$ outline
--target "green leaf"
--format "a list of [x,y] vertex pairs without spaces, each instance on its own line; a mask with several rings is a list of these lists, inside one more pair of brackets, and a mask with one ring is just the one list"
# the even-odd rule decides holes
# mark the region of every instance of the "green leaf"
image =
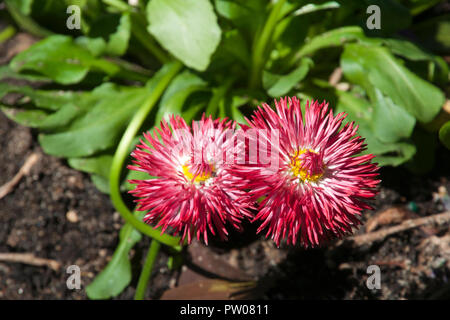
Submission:
[[228,0],[215,0],[215,7],[219,15],[231,21],[233,25],[239,29],[247,39],[253,39],[255,35],[263,24],[266,19],[266,10],[267,2],[259,0],[248,0],[244,1]]
[[236,29],[225,32],[224,34],[221,46],[220,48],[224,50],[228,54],[232,56],[235,59],[239,60],[246,67],[251,64],[251,60],[250,53],[245,40],[241,34],[238,29]]
[[106,49],[106,53],[109,54],[119,56],[123,55],[127,51],[129,38],[131,33],[131,22],[129,14],[126,13],[121,16],[119,25],[118,26],[116,32],[110,35],[109,38]]
[[304,43],[309,30],[310,32],[311,25],[314,20],[312,16],[294,16],[290,15],[278,22],[273,33],[273,41],[274,47],[271,53],[271,59],[275,60],[282,59],[291,54],[295,54]]
[[370,104],[366,99],[359,98],[348,92],[336,90],[335,92],[339,99],[336,107],[335,112],[344,112],[348,114],[348,119],[357,123],[360,127],[362,126],[371,129],[371,120],[373,117],[373,108],[371,108]]
[[110,193],[110,189],[109,178],[106,178],[102,176],[95,174],[91,174],[91,180],[97,189],[103,193],[108,194]]
[[414,117],[402,108],[396,105],[390,98],[383,95],[380,90],[375,88],[374,111],[372,120],[374,132],[378,139],[384,142],[395,142],[404,138],[409,138],[413,131],[416,122]]
[[420,48],[415,44],[409,41],[400,39],[383,39],[383,43],[387,45],[394,54],[400,55],[410,60],[418,61],[423,60],[434,60],[435,56],[431,54],[426,52]]
[[278,97],[286,94],[296,85],[305,78],[310,68],[313,64],[312,60],[308,58],[303,58],[301,61],[299,66],[288,74],[284,75],[280,75],[271,73],[267,71],[263,71],[263,87],[271,97]]
[[293,15],[297,16],[306,14],[314,12],[321,10],[332,9],[339,8],[340,6],[339,2],[334,1],[330,1],[322,4],[316,4],[310,3],[303,6],[299,9],[295,11],[294,11]]
[[22,98],[14,107],[20,108],[22,102],[32,101],[37,107],[47,110],[54,111],[58,110],[66,104],[76,101],[77,103],[86,104],[92,102],[87,98],[91,95],[87,94],[69,91],[53,90],[42,90],[34,89],[29,86],[17,86],[6,83],[0,83],[0,99],[7,93],[18,93],[23,95],[27,98]]
[[364,131],[360,131],[360,134],[366,138],[366,142],[369,146],[366,153],[372,153],[376,155],[375,161],[381,166],[398,166],[408,161],[413,157],[416,152],[416,147],[411,142],[383,143],[381,142],[374,137],[369,134],[364,135]]
[[123,13],[122,15],[114,14],[106,14],[97,19],[91,27],[91,32],[89,33],[89,37],[83,36],[76,39],[76,43],[79,44],[91,52],[94,56],[98,56],[104,54],[115,56],[120,56],[126,53],[131,33],[131,19],[129,13]]
[[33,82],[37,81],[44,82],[51,82],[51,80],[47,77],[39,75],[30,75],[22,74],[18,73],[11,69],[12,68],[8,65],[3,65],[5,66],[0,66],[0,80],[9,79],[25,80],[26,81]]
[[439,133],[439,138],[442,143],[449,149],[450,149],[450,121],[448,121],[440,128]]
[[31,18],[27,13],[31,13],[31,7],[32,1],[26,0],[5,0],[6,7],[9,14],[20,28],[36,36],[41,37],[45,37],[50,35],[53,33],[48,30],[42,27]]
[[108,299],[119,295],[129,284],[132,278],[132,273],[131,264],[129,260],[129,252],[133,247],[141,238],[141,234],[130,225],[125,223],[120,232],[120,241],[118,246],[115,251],[111,260],[106,267],[86,288],[86,293],[90,299]]
[[105,178],[109,178],[110,169],[113,157],[112,155],[108,154],[104,154],[96,156],[85,158],[72,158],[68,159],[68,164],[74,169],[89,173],[93,173]]
[[9,118],[23,125],[41,129],[46,131],[50,131],[68,126],[73,120],[91,106],[92,99],[89,99],[89,94],[83,93],[76,93],[68,91],[46,90],[35,90],[27,86],[15,86],[5,83],[0,83],[0,99],[7,93],[19,93],[25,95],[12,106],[3,106],[2,109]]
[[96,156],[84,158],[72,158],[68,159],[68,164],[73,168],[80,171],[86,172],[91,174],[91,179],[94,184],[100,191],[104,193],[109,194],[109,177],[111,165],[112,163],[113,155],[109,154],[101,154]]
[[159,43],[173,55],[180,60],[187,66],[203,72],[208,66],[212,55],[216,49],[220,41],[221,35],[221,30],[217,22],[217,18],[211,4],[208,0],[173,0],[169,1],[161,0],[151,0],[147,7],[147,18],[149,22],[148,31],[157,39]]
[[75,105],[71,103],[65,105],[60,109],[54,113],[46,117],[38,126],[41,129],[47,131],[56,129],[61,127],[65,127],[70,124],[71,121],[74,120],[79,113],[80,109]]
[[75,43],[89,51],[94,57],[97,57],[105,53],[106,49],[106,43],[104,39],[102,38],[92,38],[85,36],[80,36],[75,39]]
[[425,51],[420,48],[415,44],[411,42],[406,40],[396,39],[384,39],[383,41],[388,48],[395,54],[403,57],[409,60],[414,61],[429,61],[438,67],[438,80],[444,85],[447,83],[449,71],[448,65],[442,57],[434,55]]
[[119,71],[119,67],[112,63],[102,59],[97,59],[88,51],[73,42],[71,37],[59,35],[53,35],[33,45],[29,49],[18,54],[11,62],[11,67],[15,72],[28,71],[34,71],[46,76],[61,84],[71,84],[80,82],[87,74],[91,70],[100,71],[110,75],[114,75]]
[[385,95],[391,98],[393,102],[413,115],[420,121],[425,123],[431,121],[439,111],[444,101],[444,95],[438,88],[417,76],[401,64],[386,48],[356,44],[347,44],[341,57],[341,65],[345,76],[350,80],[364,87],[368,93],[373,92],[373,87],[377,88]]
[[105,150],[114,145],[119,139],[122,132],[133,114],[146,98],[147,88],[142,88],[120,87],[111,83],[107,83],[95,89],[92,93],[98,100],[84,116],[74,122],[67,131],[49,134],[40,134],[39,140],[45,152],[49,154],[61,157],[83,157],[91,155],[99,151]]
[[[83,158],[72,158],[68,159],[68,164],[73,168],[80,171],[86,172],[91,174],[91,179],[99,190],[105,193],[109,193],[109,182],[110,170],[113,158],[113,154],[99,154],[101,155]],[[134,179],[141,180],[145,180],[153,178],[149,174],[142,172],[133,170],[129,170],[124,180],[121,185],[121,191],[128,191],[134,189],[135,185],[130,184],[128,181]]]
[[302,46],[298,53],[296,55],[297,57],[301,57],[306,55],[310,55],[321,49],[332,47],[341,46],[348,42],[359,40],[367,41],[363,31],[360,27],[354,26],[350,26],[348,27],[343,27],[328,31],[317,36],[313,38]]
[[22,13],[25,15],[29,15],[31,13],[31,9],[33,2],[33,0],[8,0],[9,3],[14,3],[20,11]]
[[85,94],[80,100],[81,108],[84,109],[88,106],[88,110],[75,119],[65,131],[58,131],[57,133],[43,134],[39,134],[39,140],[45,152],[56,156],[72,158],[85,157],[90,156],[100,151],[106,150],[116,145],[134,112],[140,107],[147,97],[154,89],[160,81],[170,69],[170,65],[164,65],[144,87],[121,86],[110,83],[106,83],[96,88],[91,92]]
[[200,90],[205,90],[207,84],[205,81],[189,71],[184,71],[173,80],[162,97],[156,117],[155,124],[158,125],[163,118],[167,119],[171,114],[181,115],[184,103],[189,96],[193,93]]
[[1,109],[5,114],[9,118],[24,126],[35,128],[40,126],[41,123],[48,117],[48,113],[42,110],[17,110],[12,108],[6,107],[1,107]]
[[339,98],[335,111],[338,112],[344,112],[348,114],[347,120],[353,121],[359,126],[358,130],[358,134],[365,138],[367,146],[365,153],[376,154],[375,162],[376,162],[383,166],[388,165],[396,166],[406,162],[407,161],[412,158],[416,151],[415,146],[409,142],[398,141],[392,142],[384,142],[379,139],[373,128],[373,122],[374,112],[367,100],[355,97],[350,93],[337,90],[335,91]]

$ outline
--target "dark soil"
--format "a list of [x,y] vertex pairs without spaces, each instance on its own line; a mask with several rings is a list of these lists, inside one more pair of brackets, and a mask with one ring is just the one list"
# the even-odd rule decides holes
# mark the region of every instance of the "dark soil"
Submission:
[[[39,267],[15,263],[0,262],[0,299],[86,299],[84,290],[68,290],[66,286],[67,277],[66,268],[70,265],[77,265],[81,268],[82,288],[91,282],[93,278],[108,262],[118,242],[118,232],[122,225],[120,215],[114,211],[108,196],[98,191],[90,181],[89,177],[68,167],[63,161],[43,154],[30,130],[24,127],[18,126],[0,113],[0,186],[10,180],[19,169],[30,152],[38,152],[41,156],[29,175],[25,176],[10,194],[0,200],[0,252],[20,252],[33,253],[36,257],[52,259],[61,263],[60,271],[54,271],[46,267]],[[155,269],[159,271],[154,281],[161,284],[151,290],[153,295],[158,294],[167,286],[165,261],[167,257],[163,252]],[[148,241],[142,241],[132,253],[137,266],[148,245]],[[133,298],[134,288],[124,292],[119,298]]]
[[[208,247],[196,242],[184,252],[185,264],[180,270],[170,271],[167,265],[168,253],[163,249],[157,260],[147,298],[196,298],[202,296],[192,288],[200,282],[199,289],[209,279],[253,281],[256,287],[239,297],[273,299],[450,299],[450,234],[448,226],[418,228],[389,236],[382,241],[357,247],[347,242],[333,242],[320,248],[306,250],[298,247],[275,247],[272,241],[254,235],[256,227],[248,223],[244,234],[233,233],[228,243],[212,242]],[[0,113],[0,186],[11,180],[32,152],[40,153],[40,159],[7,196],[0,200],[0,253],[31,253],[40,258],[53,259],[62,265],[56,272],[48,267],[0,261],[0,299],[86,299],[85,288],[105,266],[111,257],[118,242],[118,234],[123,222],[106,195],[97,190],[91,182],[89,176],[69,168],[65,161],[42,153],[33,130],[15,124]],[[434,171],[423,176],[413,175],[404,168],[385,168],[381,171],[382,185],[374,203],[375,211],[363,213],[363,222],[375,219],[377,214],[386,210],[404,210],[409,218],[433,215],[450,209],[445,207],[445,194],[450,191],[450,152],[442,148],[437,151],[437,158]],[[142,261],[149,244],[149,239],[145,238],[131,252],[134,277],[129,287],[116,298],[129,300],[133,297]],[[67,278],[66,267],[77,264],[82,270],[82,289],[70,291],[66,285]],[[381,289],[368,289],[366,285],[368,265],[378,265],[381,270]],[[367,223],[357,233],[365,233]]]
[[[209,247],[196,243],[186,252],[187,266],[178,271],[169,271],[167,264],[167,253],[163,251],[159,256],[148,298],[159,298],[169,288],[213,277],[231,280],[258,280],[257,289],[247,297],[282,299],[397,299],[450,298],[450,240],[448,226],[436,229],[419,228],[393,235],[380,242],[360,247],[335,242],[321,248],[309,249],[282,247],[278,249],[269,240],[256,236],[250,231],[244,234],[233,234],[228,243],[213,242]],[[101,193],[93,186],[88,176],[69,168],[64,161],[43,154],[31,130],[17,125],[0,113],[0,186],[11,179],[31,152],[38,152],[41,156],[29,175],[25,176],[10,194],[0,200],[0,252],[25,252],[60,262],[62,267],[56,272],[49,268],[0,261],[0,299],[86,299],[84,289],[108,262],[117,244],[119,230],[122,224],[119,214],[115,212],[107,195]],[[421,217],[445,211],[443,202],[436,195],[440,187],[450,191],[449,152],[442,150],[436,167],[444,170],[422,177],[414,176],[404,169],[384,169],[382,173],[383,183],[374,205],[376,210],[362,215],[366,221],[379,212],[394,206],[418,206],[413,215]],[[148,246],[148,238],[138,244],[132,252],[136,275],[129,288],[117,298],[128,299],[133,297],[141,262]],[[81,267],[82,274],[82,290],[68,290],[66,267],[75,264]],[[381,290],[370,290],[366,287],[367,267],[373,263],[381,267]],[[223,270],[211,263],[218,260]],[[363,226],[358,233],[366,232]],[[249,224],[247,230],[255,227]]]

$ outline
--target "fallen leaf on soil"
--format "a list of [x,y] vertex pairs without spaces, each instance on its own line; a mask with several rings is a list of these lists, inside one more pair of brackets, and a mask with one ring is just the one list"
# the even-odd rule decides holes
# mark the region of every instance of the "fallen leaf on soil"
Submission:
[[248,282],[231,282],[223,280],[211,279],[202,280],[176,287],[165,291],[161,298],[163,300],[212,300],[243,299],[250,298],[249,294],[256,284],[257,283],[252,281]]
[[249,281],[253,279],[246,274],[242,270],[231,265],[229,261],[229,257],[214,252],[209,248],[198,242],[193,242],[188,248],[189,257],[186,262],[186,268],[184,268],[180,277],[179,285],[184,285],[191,282],[195,282],[201,280],[214,278],[232,281]]

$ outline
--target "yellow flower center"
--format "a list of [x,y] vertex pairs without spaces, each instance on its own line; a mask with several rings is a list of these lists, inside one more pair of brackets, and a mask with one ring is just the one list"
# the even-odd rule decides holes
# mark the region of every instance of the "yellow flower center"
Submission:
[[323,161],[320,154],[313,150],[309,149],[301,149],[297,152],[291,157],[291,161],[290,165],[292,174],[298,177],[304,182],[316,182],[323,176],[324,172],[324,166]]
[[[210,166],[210,170],[205,170],[196,176],[195,177],[194,182],[197,183],[203,183],[211,177],[213,173],[213,169],[214,169],[212,165],[208,165]],[[191,181],[193,180],[194,176],[195,175],[191,173],[189,169],[190,169],[188,165],[183,165],[182,167],[183,173],[188,180]]]

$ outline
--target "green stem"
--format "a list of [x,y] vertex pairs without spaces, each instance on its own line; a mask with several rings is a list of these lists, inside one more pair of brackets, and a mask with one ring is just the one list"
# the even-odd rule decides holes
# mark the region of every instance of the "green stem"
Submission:
[[116,209],[122,216],[125,220],[142,233],[157,240],[162,243],[175,248],[179,248],[179,237],[173,237],[165,234],[161,235],[159,231],[152,228],[135,217],[130,211],[124,202],[121,195],[119,186],[120,182],[120,177],[123,165],[128,155],[132,141],[137,134],[143,123],[146,117],[176,74],[181,70],[182,66],[181,62],[174,62],[167,73],[158,83],[147,99],[133,117],[121,139],[113,159],[110,174],[110,197]]
[[130,68],[131,66],[126,63],[117,59],[112,59],[108,61],[110,61],[117,65],[120,69],[115,75],[114,73],[114,77],[118,78],[122,78],[134,81],[138,81],[144,83],[148,81],[151,77],[152,73],[150,72],[144,72],[140,70],[136,69]]
[[261,83],[261,74],[266,58],[266,52],[276,25],[279,19],[279,15],[284,4],[287,0],[279,0],[273,7],[267,20],[259,37],[255,41],[252,53],[252,68],[250,73],[249,86],[252,89],[259,87]]
[[136,290],[134,300],[143,300],[144,298],[147,287],[152,271],[154,263],[161,246],[158,241],[152,240],[150,247],[148,251],[145,263],[141,272]]
[[143,76],[147,77],[147,81],[154,73],[154,71],[145,68],[141,66],[125,60],[115,57],[110,57],[109,60],[115,63],[123,69],[132,72],[136,73]]
[[232,77],[227,79],[223,85],[218,88],[215,89],[206,109],[206,115],[211,115],[215,118],[220,101],[226,94],[236,79],[236,77]]
[[5,3],[9,13],[19,27],[28,32],[36,36],[41,37],[45,37],[49,36],[53,34],[52,32],[38,25],[34,20],[27,16],[23,14],[13,1],[9,0],[6,0]]
[[121,69],[114,77],[127,79],[133,81],[137,81],[143,83],[147,82],[149,79],[149,77],[144,76],[141,74],[131,71],[132,70]]
[[123,78],[131,80],[143,82],[146,83],[153,74],[153,72],[149,70],[143,68],[127,61],[117,58],[109,58],[108,61],[110,61],[117,65],[120,69],[116,77]]

